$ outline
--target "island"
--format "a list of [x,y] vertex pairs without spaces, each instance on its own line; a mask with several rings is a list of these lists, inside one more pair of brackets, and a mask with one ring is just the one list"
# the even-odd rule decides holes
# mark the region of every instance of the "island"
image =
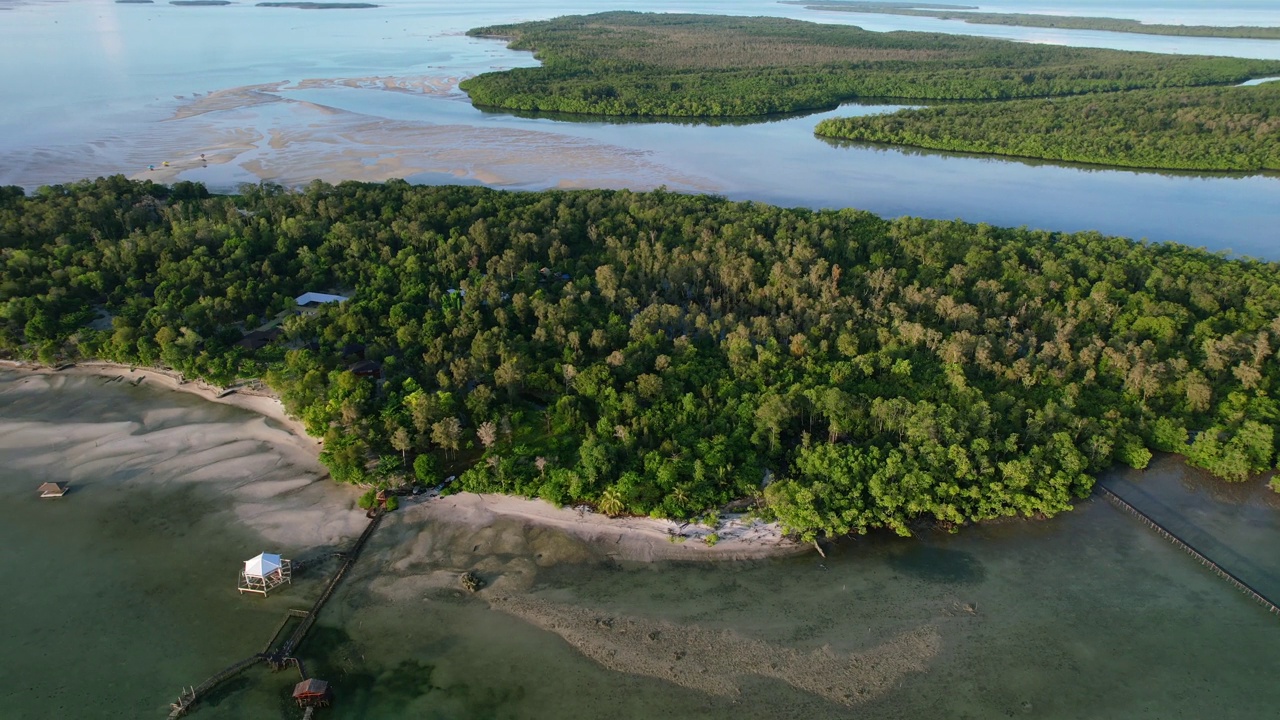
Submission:
[[781,4],[800,5],[812,10],[929,17],[947,20],[957,20],[972,24],[999,25],[1078,30],[1090,30],[1155,35],[1253,39],[1280,39],[1280,27],[1264,26],[1218,26],[1163,24],[1148,24],[1137,20],[1120,18],[1022,13],[978,12],[974,6],[902,2],[866,2],[831,0],[781,0]]
[[1266,83],[1249,87],[1162,89],[1061,98],[953,105],[904,110],[888,115],[827,119],[818,124],[814,132],[824,137],[935,149],[1142,168],[1223,171],[1280,171],[1280,83]]
[[1280,373],[1280,264],[1083,232],[1072,234],[913,218],[886,219],[855,210],[813,211],[662,191],[498,191],[477,187],[315,182],[302,189],[245,185],[238,196],[214,196],[190,181],[168,187],[114,177],[38,189],[0,188],[0,217],[6,260],[0,267],[0,356],[56,365],[88,358],[165,368],[225,386],[238,378],[262,378],[323,445],[321,457],[336,481],[375,487],[458,475],[451,488],[539,497],[559,505],[589,504],[605,514],[704,519],[735,501],[807,540],[884,528],[954,527],[1007,516],[1050,517],[1090,493],[1098,473],[1118,463],[1143,468],[1155,451],[1179,453],[1219,477],[1237,481],[1275,467]]
[[260,2],[255,5],[259,7],[290,8],[313,10],[336,9],[364,9],[381,7],[377,4],[365,3],[333,2]]
[[225,6],[235,4],[229,0],[170,0],[170,5],[181,6]]
[[1253,78],[1280,74],[1280,61],[1158,54],[1031,44],[967,36],[909,32],[874,33],[850,26],[825,25],[778,18],[612,12],[469,30],[469,35],[507,39],[512,49],[534,51],[542,66],[481,74],[460,84],[476,106],[514,110],[644,117],[756,117],[777,113],[829,109],[856,98],[892,98],[918,100],[997,100],[1156,88],[1235,84]]

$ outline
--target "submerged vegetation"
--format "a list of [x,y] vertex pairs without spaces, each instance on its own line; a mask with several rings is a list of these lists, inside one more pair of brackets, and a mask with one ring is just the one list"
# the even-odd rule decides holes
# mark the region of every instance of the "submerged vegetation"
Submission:
[[[1085,233],[1065,234],[906,218],[890,221],[860,211],[813,211],[662,192],[592,191],[521,193],[466,187],[314,183],[301,192],[247,185],[239,196],[210,197],[199,184],[160,186],[117,177],[36,191],[0,190],[0,353],[49,363],[91,357],[170,367],[220,383],[261,375],[324,444],[322,458],[338,481],[365,483],[413,474],[424,481],[459,472],[456,488],[536,495],[556,503],[591,502],[605,512],[689,518],[737,498],[756,497],[789,528],[809,538],[886,527],[905,533],[917,518],[955,524],[1010,515],[1054,515],[1091,490],[1094,474],[1118,462],[1143,468],[1154,450],[1179,452],[1220,477],[1235,480],[1272,468],[1280,410],[1272,396],[1280,379],[1280,265]],[[253,351],[238,344],[245,332],[280,318],[284,336]],[[339,289],[351,299],[300,312],[295,295]]]
[[752,116],[835,107],[842,101],[867,97],[930,100],[1012,99],[1151,88],[1229,84],[1280,72],[1280,62],[1217,57],[1183,56],[1029,44],[967,36],[909,32],[873,33],[851,26],[825,25],[775,18],[613,12],[473,29],[471,35],[509,39],[511,48],[533,51],[543,65],[482,74],[461,83],[475,105],[517,110],[660,117],[715,117]]
[[1068,98],[943,106],[899,111],[889,115],[828,119],[818,124],[815,132],[821,136],[928,148],[1146,168],[1230,171],[1280,170],[1280,83],[1265,83],[1258,86],[1141,91]]
[[977,7],[959,5],[901,2],[867,2],[832,0],[783,0],[782,4],[799,5],[814,10],[929,17],[947,20],[958,20],[971,24],[1000,25],[1063,29],[1104,31],[1153,35],[1254,39],[1280,39],[1280,27],[1252,26],[1216,26],[1143,23],[1137,20],[1120,18],[1020,13],[976,12]]

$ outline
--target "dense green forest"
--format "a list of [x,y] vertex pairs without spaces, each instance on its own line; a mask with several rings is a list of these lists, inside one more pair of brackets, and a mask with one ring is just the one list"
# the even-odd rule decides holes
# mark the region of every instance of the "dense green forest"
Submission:
[[930,17],[949,20],[959,20],[971,24],[1000,25],[1118,32],[1155,35],[1263,39],[1280,39],[1280,27],[1254,26],[1221,26],[1158,24],[1149,24],[1136,20],[1119,18],[1020,13],[974,12],[978,8],[971,6],[901,2],[864,2],[833,0],[783,0],[782,4],[801,5],[813,10]]
[[815,131],[820,136],[929,148],[1146,168],[1230,171],[1280,170],[1280,82],[1247,87],[1153,90],[1064,98],[956,105],[906,110],[887,115],[830,119],[820,122]]
[[774,18],[613,12],[470,30],[471,35],[509,39],[511,48],[534,51],[543,66],[485,73],[461,83],[475,105],[529,111],[550,111],[628,116],[707,117],[751,116],[834,107],[841,102],[861,97],[923,99],[1002,99],[1053,96],[1134,89],[1229,84],[1280,72],[1280,62],[1199,56],[1178,56],[1022,43],[957,35],[905,32],[877,33],[850,26],[826,25]]
[[[0,188],[0,354],[51,363],[90,357],[172,368],[221,383],[262,376],[323,443],[322,459],[339,482],[392,483],[411,474],[428,483],[458,471],[460,488],[535,495],[556,503],[589,502],[604,512],[688,518],[739,498],[757,498],[771,515],[807,538],[885,527],[905,533],[917,519],[953,524],[1012,515],[1054,515],[1091,490],[1094,474],[1118,462],[1143,468],[1153,450],[1178,452],[1224,479],[1238,480],[1273,467],[1280,411],[1271,395],[1280,379],[1280,265],[1086,233],[1066,234],[907,218],[889,221],[858,210],[814,211],[664,192],[590,191],[502,192],[481,188],[316,182],[295,193],[276,186],[245,186],[239,196],[210,196],[200,184],[164,186],[115,178],[38,189]],[[237,345],[245,332],[280,317],[284,336],[254,351]],[[299,313],[295,295],[340,290],[351,299]],[[361,360],[380,364],[380,378],[353,372]]]

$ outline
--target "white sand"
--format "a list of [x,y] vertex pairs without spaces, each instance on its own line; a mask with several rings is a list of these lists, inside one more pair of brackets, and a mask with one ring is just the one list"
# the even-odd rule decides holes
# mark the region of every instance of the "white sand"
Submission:
[[197,383],[182,383],[170,374],[103,363],[88,363],[58,372],[6,362],[0,366],[24,370],[21,381],[5,384],[0,403],[30,399],[68,382],[136,382],[184,392],[258,413],[246,421],[211,420],[182,408],[160,407],[117,421],[104,421],[101,416],[113,410],[109,400],[89,394],[76,402],[85,420],[5,420],[0,446],[25,449],[25,471],[42,480],[68,481],[72,484],[99,482],[108,477],[126,486],[198,485],[228,498],[227,511],[278,549],[298,557],[315,548],[345,546],[365,528],[365,514],[355,508],[356,489],[334,484],[317,458],[318,442],[305,436],[299,423],[286,415],[279,401],[269,396],[237,394],[219,398],[220,389]]
[[[691,524],[684,527],[672,521],[647,518],[612,518],[593,512],[580,512],[571,508],[559,508],[545,501],[493,494],[460,493],[401,506],[407,518],[414,522],[460,524],[475,529],[487,527],[497,518],[513,518],[529,525],[554,528],[588,543],[606,555],[634,561],[679,560],[741,560],[802,553],[813,549],[809,546],[785,539],[779,525],[737,516],[726,517],[717,528]],[[720,538],[713,546],[704,539],[713,532]]]
[[[271,420],[213,429],[206,423],[181,425],[146,435],[145,443],[132,436],[128,427],[107,428],[100,422],[92,432],[68,423],[65,432],[88,431],[95,446],[109,445],[110,463],[166,463],[165,472],[191,482],[228,483],[237,517],[272,540],[300,547],[336,544],[361,532],[365,517],[352,508],[356,489],[332,483],[317,459],[321,442],[307,436],[301,423],[287,414],[280,401],[261,388],[247,388],[225,396],[222,389],[199,382],[184,382],[176,373],[97,362],[81,363],[61,371],[0,360],[0,367],[14,368],[51,383],[59,376],[94,376],[122,382],[142,382],[248,410]],[[464,493],[443,497],[406,497],[395,523],[418,533],[429,525],[447,524],[479,537],[501,517],[529,527],[552,528],[589,544],[595,551],[620,559],[639,561],[672,560],[737,560],[803,553],[811,548],[785,539],[778,525],[729,515],[715,528],[647,518],[610,518],[594,513],[556,507],[543,501],[501,495]],[[82,472],[90,472],[100,453],[88,452],[83,442],[64,453],[81,464]],[[64,432],[63,424],[32,429],[41,434]],[[712,547],[704,539],[714,532],[720,540]],[[164,420],[158,413],[146,420],[154,424]]]

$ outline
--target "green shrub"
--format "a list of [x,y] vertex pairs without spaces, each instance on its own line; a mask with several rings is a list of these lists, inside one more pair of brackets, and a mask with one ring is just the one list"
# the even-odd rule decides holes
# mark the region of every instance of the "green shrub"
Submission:
[[427,485],[434,485],[438,483],[439,479],[439,475],[438,464],[434,456],[427,454],[422,454],[415,458],[413,465],[414,477],[420,482]]

